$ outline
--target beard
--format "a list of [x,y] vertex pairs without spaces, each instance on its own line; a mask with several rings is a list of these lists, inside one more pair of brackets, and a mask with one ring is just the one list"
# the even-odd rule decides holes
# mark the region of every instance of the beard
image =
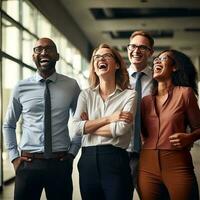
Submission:
[[56,61],[50,61],[47,63],[38,63],[40,62],[36,63],[36,65],[38,70],[42,73],[47,73],[53,71],[51,70],[55,70]]

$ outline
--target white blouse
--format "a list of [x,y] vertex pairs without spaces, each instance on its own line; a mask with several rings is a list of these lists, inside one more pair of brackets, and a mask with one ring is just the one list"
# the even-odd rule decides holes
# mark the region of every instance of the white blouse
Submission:
[[81,113],[86,112],[88,116],[89,120],[93,120],[108,116],[118,111],[123,111],[132,112],[135,118],[136,106],[136,91],[129,89],[123,90],[117,86],[114,92],[104,101],[99,93],[99,85],[93,89],[89,88],[84,90],[80,93],[75,114],[72,120],[72,127],[71,133],[78,136],[82,135],[82,146],[86,147],[87,146],[91,146],[111,144],[118,147],[125,149],[127,148],[130,142],[131,134],[132,134],[133,124],[129,124],[125,122],[121,121],[114,122],[110,123],[110,130],[112,134],[112,137],[108,137],[100,136],[92,134],[84,134],[84,126],[86,122],[80,119]]

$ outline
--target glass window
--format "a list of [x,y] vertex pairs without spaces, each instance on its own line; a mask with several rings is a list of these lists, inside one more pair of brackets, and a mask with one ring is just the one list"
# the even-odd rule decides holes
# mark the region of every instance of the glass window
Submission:
[[28,3],[29,2],[23,1],[22,6],[23,6],[22,11],[23,11],[22,14],[22,22],[23,26],[27,28],[27,29],[33,33],[36,33],[36,27],[37,29],[35,21],[37,20],[36,17],[37,17],[37,13],[33,6]]
[[19,38],[20,32],[18,28],[11,23],[5,19],[3,19],[2,22],[2,50],[13,57],[18,58],[20,57],[20,50],[19,46],[20,42]]
[[16,63],[8,59],[3,58],[2,60],[3,74],[3,88],[6,89],[10,90],[11,89],[15,86],[16,82],[18,81],[20,77],[19,70],[20,66]]
[[65,61],[61,56],[60,59],[57,63],[56,65],[56,69],[58,73],[63,74],[67,76],[73,76],[73,72],[72,65],[71,65]]
[[33,74],[34,76],[35,71],[32,70],[25,67],[23,67],[23,72],[22,70],[23,76],[22,74],[23,78],[24,79],[25,79],[32,76]]
[[65,57],[67,61],[67,62],[72,63],[73,54],[72,50],[72,46],[68,43],[68,44],[65,51]]
[[17,21],[19,21],[19,0],[5,0],[7,1],[2,1],[2,9],[10,16]]
[[60,46],[59,51],[60,55],[64,58],[66,58],[66,53],[67,43],[66,38],[65,38],[61,36],[60,39],[60,41],[59,48]]
[[81,56],[79,52],[74,48],[72,50],[73,54],[72,58],[72,62],[74,73],[77,74],[81,72]]
[[81,88],[81,89],[85,89],[89,87],[88,79],[87,79],[81,74],[77,75],[75,76],[77,77],[75,77],[78,83]]
[[51,37],[51,27],[50,23],[45,19],[47,18],[45,18],[40,14],[38,14],[37,27],[37,34],[40,38],[43,37]]
[[36,68],[34,64],[33,65],[32,57],[33,51],[33,47],[36,41],[36,39],[31,35],[25,31],[23,31],[22,49],[22,58],[23,62],[27,64]]
[[52,38],[56,45],[58,49],[59,54],[60,53],[62,49],[61,48],[60,46],[61,42],[61,34],[54,28],[56,27],[51,26],[51,34],[50,38]]
[[88,77],[88,75],[86,75],[89,71],[89,64],[87,60],[83,57],[82,56],[81,63],[81,67],[83,72],[86,71],[87,71],[85,75],[87,76],[85,77]]
[[[14,87],[19,80],[20,74],[20,66],[16,63],[8,59],[3,58],[2,61],[2,73],[3,81],[2,79],[3,93],[3,122],[6,113],[9,100],[11,93]],[[15,175],[13,167],[8,157],[8,152],[3,147],[3,154],[2,152],[3,162],[3,173],[4,181],[7,180]],[[16,130],[17,136],[18,140],[20,136],[20,122]]]

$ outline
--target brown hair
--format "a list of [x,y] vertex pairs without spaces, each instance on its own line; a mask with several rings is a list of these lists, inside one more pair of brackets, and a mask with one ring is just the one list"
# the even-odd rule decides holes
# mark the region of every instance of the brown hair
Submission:
[[94,70],[94,60],[93,58],[96,53],[99,49],[104,48],[110,49],[112,53],[114,56],[114,58],[119,67],[120,68],[116,70],[115,76],[116,80],[116,84],[121,87],[122,90],[127,89],[129,86],[129,76],[128,74],[126,65],[123,59],[117,50],[106,44],[101,44],[95,49],[94,49],[90,62],[90,70],[89,79],[89,83],[92,88],[95,88],[99,83],[99,79]]
[[130,40],[134,38],[135,36],[140,35],[146,37],[149,41],[150,47],[153,48],[154,44],[154,40],[151,35],[147,32],[143,31],[136,31],[132,33],[129,39]]

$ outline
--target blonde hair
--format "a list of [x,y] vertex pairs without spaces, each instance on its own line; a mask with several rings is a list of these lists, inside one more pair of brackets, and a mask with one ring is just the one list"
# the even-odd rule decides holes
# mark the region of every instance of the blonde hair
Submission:
[[90,87],[95,88],[99,83],[99,79],[94,70],[94,58],[93,58],[96,53],[99,49],[104,48],[110,49],[119,68],[120,69],[117,69],[115,74],[116,84],[121,87],[122,90],[129,88],[129,77],[126,65],[123,59],[117,50],[106,44],[101,44],[95,49],[94,49],[90,62],[90,66],[89,81]]

